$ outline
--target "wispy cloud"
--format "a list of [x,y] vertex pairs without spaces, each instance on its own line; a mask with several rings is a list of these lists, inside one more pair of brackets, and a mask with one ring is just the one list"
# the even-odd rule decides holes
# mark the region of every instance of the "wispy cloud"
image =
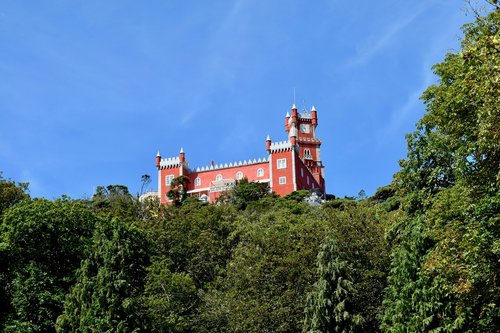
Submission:
[[385,29],[380,35],[367,37],[367,39],[358,46],[355,57],[351,59],[347,66],[349,68],[357,67],[368,62],[377,54],[390,44],[401,31],[412,23],[426,8],[423,6],[416,10],[410,15],[401,19],[396,21]]
[[244,21],[241,16],[245,13],[251,12],[245,6],[249,3],[244,0],[239,0],[234,3],[223,20],[209,37],[204,56],[200,58],[200,71],[198,79],[190,97],[189,106],[186,110],[181,120],[181,125],[186,126],[191,119],[204,110],[203,106],[207,101],[212,93],[226,84],[232,83],[236,78],[233,72],[238,63],[239,55],[242,51],[241,44],[241,39],[236,35],[239,30],[244,28]]

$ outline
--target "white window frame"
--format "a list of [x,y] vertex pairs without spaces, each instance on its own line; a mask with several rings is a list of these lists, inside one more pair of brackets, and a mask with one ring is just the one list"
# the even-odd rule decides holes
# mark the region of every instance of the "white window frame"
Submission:
[[304,170],[302,167],[300,170],[301,173],[301,177],[304,177]]
[[263,168],[259,168],[257,171],[257,177],[263,177],[264,175],[264,170]]
[[243,172],[239,171],[236,173],[236,179],[239,180],[243,179]]
[[165,185],[170,187],[171,185],[171,183],[175,177],[175,175],[171,174],[170,175],[166,175],[165,178]]
[[215,180],[217,181],[221,181],[223,178],[222,174],[218,174],[218,176],[217,174]]
[[308,186],[310,184],[310,180],[308,175],[306,179],[307,181]]
[[282,185],[286,184],[286,176],[283,176],[279,177],[279,184]]
[[195,186],[200,186],[201,184],[201,179],[202,178],[199,177],[195,178],[194,183]]
[[282,159],[277,159],[277,169],[286,169],[287,167],[287,159],[285,158],[280,158]]

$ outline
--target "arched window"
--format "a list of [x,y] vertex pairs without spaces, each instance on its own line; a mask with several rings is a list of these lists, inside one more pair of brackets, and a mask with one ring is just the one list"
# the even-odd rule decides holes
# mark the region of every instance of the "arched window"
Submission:
[[201,179],[198,177],[196,177],[194,182],[195,186],[200,186],[201,184]]
[[243,173],[240,171],[236,173],[236,178],[237,180],[241,180],[243,177]]
[[263,168],[259,168],[257,171],[257,177],[263,177],[264,175],[264,170]]
[[222,179],[222,175],[220,174],[219,173],[216,177],[216,181],[221,181]]
[[305,149],[304,152],[304,158],[308,159],[312,159],[312,157],[311,153],[309,149]]

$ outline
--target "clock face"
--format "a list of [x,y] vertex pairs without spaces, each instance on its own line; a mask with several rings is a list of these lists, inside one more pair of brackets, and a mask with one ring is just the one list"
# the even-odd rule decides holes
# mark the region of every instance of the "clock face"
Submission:
[[308,124],[301,124],[300,127],[301,132],[306,133],[310,133],[310,125]]

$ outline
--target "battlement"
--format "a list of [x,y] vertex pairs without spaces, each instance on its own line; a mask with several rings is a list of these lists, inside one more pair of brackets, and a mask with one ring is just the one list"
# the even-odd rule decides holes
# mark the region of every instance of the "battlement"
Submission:
[[281,141],[277,142],[272,142],[270,148],[271,152],[277,152],[289,150],[293,148],[293,147],[290,142],[291,141]]
[[232,168],[236,167],[243,166],[268,162],[269,160],[268,158],[264,157],[265,158],[261,158],[250,160],[252,159],[235,162],[221,164],[217,165],[218,164],[208,166],[200,167],[195,168],[193,171],[200,172],[215,170],[221,169]]
[[171,157],[169,158],[162,158],[160,161],[160,168],[165,168],[176,167],[180,166],[180,158],[178,157]]

